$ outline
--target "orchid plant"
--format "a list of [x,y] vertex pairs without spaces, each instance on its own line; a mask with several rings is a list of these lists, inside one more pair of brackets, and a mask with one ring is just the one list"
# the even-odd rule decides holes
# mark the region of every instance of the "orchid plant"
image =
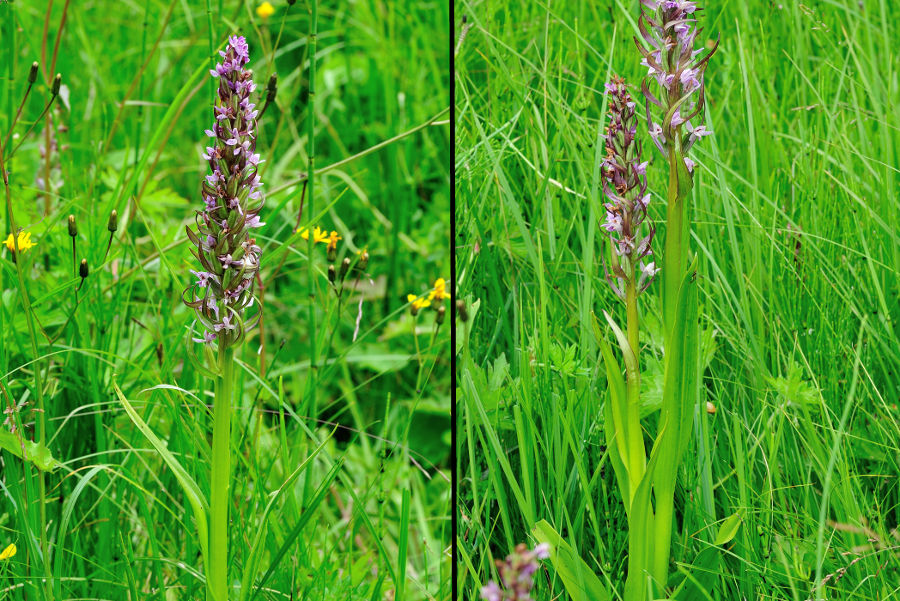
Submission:
[[[646,169],[637,135],[636,103],[631,97],[624,80],[615,76],[607,86],[609,123],[605,138],[607,155],[601,167],[606,213],[603,229],[609,234],[609,260],[603,264],[608,283],[626,306],[626,326],[624,331],[608,313],[603,314],[621,350],[625,377],[599,326],[597,332],[609,384],[609,395],[604,407],[604,428],[611,460],[628,519],[628,569],[623,598],[627,601],[678,597],[677,591],[669,595],[668,586],[676,478],[682,457],[690,439],[693,418],[699,402],[700,369],[696,264],[687,267],[690,220],[686,208],[691,196],[696,163],[688,156],[696,141],[711,133],[702,122],[705,96],[705,71],[718,43],[705,52],[694,47],[699,33],[696,2],[685,0],[642,0],[643,9],[638,24],[641,38],[634,39],[649,73],[642,84],[648,134],[665,159],[669,174],[666,213],[665,242],[661,268],[651,259],[654,228],[646,219],[650,195],[647,191]],[[646,450],[640,412],[640,348],[639,295],[647,289],[661,270],[664,342],[664,385],[660,417],[650,452]],[[662,112],[662,118],[654,118],[654,107]]]

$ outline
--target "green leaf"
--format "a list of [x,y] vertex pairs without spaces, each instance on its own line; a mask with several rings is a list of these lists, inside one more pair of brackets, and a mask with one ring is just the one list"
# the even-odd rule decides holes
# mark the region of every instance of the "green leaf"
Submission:
[[[37,443],[31,441],[23,440],[17,435],[4,430],[0,430],[0,447],[14,455],[31,463],[40,470],[46,472],[52,472],[61,465],[54,459],[49,449],[46,445]],[[24,448],[24,458],[23,455],[23,446]]]
[[717,546],[722,546],[733,540],[737,533],[742,522],[742,515],[738,512],[725,519],[719,528],[714,544]]
[[541,519],[532,530],[532,534],[540,543],[547,543],[550,547],[550,559],[556,572],[562,581],[565,589],[572,601],[606,601],[610,600],[610,595],[591,568],[579,555],[556,531],[547,521]]

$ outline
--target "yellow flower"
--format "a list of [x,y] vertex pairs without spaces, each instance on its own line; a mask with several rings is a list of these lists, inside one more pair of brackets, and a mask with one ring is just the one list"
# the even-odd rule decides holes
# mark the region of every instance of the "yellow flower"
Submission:
[[[326,231],[321,229],[320,227],[316,226],[313,231],[314,243],[325,242],[329,241],[329,237]],[[300,230],[300,236],[305,240],[309,240],[309,227],[304,229]]]
[[343,238],[338,235],[338,231],[332,231],[328,239],[328,245],[327,249],[330,253],[336,250],[337,242]]
[[275,13],[275,9],[270,2],[266,1],[259,5],[256,11],[258,15],[264,19],[266,19]]
[[408,294],[407,299],[409,303],[412,303],[411,310],[414,316],[420,309],[429,307],[432,304],[429,298],[420,297],[414,294]]
[[13,557],[16,553],[17,549],[15,544],[9,544],[0,554],[0,561],[9,559]]
[[[31,241],[31,233],[22,231],[18,233],[18,245],[20,250],[24,252],[37,245]],[[15,242],[12,234],[10,234],[4,243],[10,251],[15,251]]]
[[450,296],[446,289],[446,281],[442,278],[438,278],[434,283],[434,288],[429,294],[429,300],[433,300],[436,302],[442,302],[444,298],[448,298]]

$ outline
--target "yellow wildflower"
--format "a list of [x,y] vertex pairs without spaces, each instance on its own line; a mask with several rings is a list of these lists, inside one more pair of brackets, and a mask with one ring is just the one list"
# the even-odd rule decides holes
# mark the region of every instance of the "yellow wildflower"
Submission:
[[420,297],[414,294],[407,294],[407,300],[411,305],[411,311],[412,315],[416,315],[420,309],[429,307],[431,303],[430,299],[425,297]]
[[450,296],[446,289],[446,281],[442,278],[438,278],[434,283],[434,288],[429,294],[429,300],[433,300],[436,302],[442,302],[444,298],[448,298]]
[[343,238],[338,235],[338,231],[332,231],[328,239],[328,245],[327,249],[329,253],[330,252],[336,251],[337,242]]
[[[23,252],[37,245],[31,241],[31,233],[22,231],[18,233],[18,247]],[[10,251],[15,252],[15,241],[12,234],[10,234],[4,243]]]
[[[329,237],[326,231],[321,229],[320,227],[316,226],[313,231],[313,235],[314,243],[325,242],[329,241]],[[300,236],[305,240],[309,240],[309,228],[305,228],[300,231]]]
[[17,549],[15,544],[9,544],[0,554],[0,561],[6,560],[11,558],[17,553]]
[[264,19],[266,19],[275,13],[275,9],[270,2],[266,1],[259,5],[257,9],[256,8],[257,15]]

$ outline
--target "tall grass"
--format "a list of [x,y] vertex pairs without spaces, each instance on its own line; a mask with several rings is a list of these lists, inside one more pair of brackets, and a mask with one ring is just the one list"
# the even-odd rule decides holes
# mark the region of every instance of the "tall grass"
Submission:
[[[59,191],[46,194],[35,185],[35,174],[47,172],[38,149],[46,135],[37,119],[50,92],[42,71],[8,146],[22,144],[10,161],[4,208],[38,245],[17,255],[0,249],[0,405],[14,413],[17,435],[0,426],[0,548],[16,542],[17,554],[0,562],[0,599],[202,599],[206,586],[191,490],[178,483],[194,481],[202,495],[209,491],[213,397],[181,296],[195,264],[184,232],[201,200],[203,133],[211,118],[210,55],[235,31],[247,36],[261,95],[271,72],[278,72],[278,94],[262,121],[258,142],[267,201],[257,238],[263,257],[258,291],[264,320],[235,357],[228,585],[233,599],[348,598],[448,599],[449,595],[449,328],[438,328],[432,345],[416,346],[416,336],[431,335],[431,320],[415,322],[408,312],[406,293],[424,293],[449,270],[449,128],[435,119],[448,109],[447,8],[439,3],[319,5],[315,82],[310,81],[310,14],[305,3],[275,3],[276,13],[264,21],[253,2],[148,0],[129,3],[1,3],[0,133],[11,125],[33,60],[63,75],[65,110],[52,115],[59,146]],[[329,285],[324,245],[309,246],[294,229],[299,226],[339,231],[338,262],[368,247],[368,270],[349,277],[341,300]],[[301,206],[313,139],[316,147],[315,202]],[[77,218],[76,261],[87,260],[89,276],[72,275],[73,241],[66,231],[69,213]],[[117,210],[118,224],[107,256],[110,211]],[[44,452],[38,425],[47,422]]]
[[[897,233],[898,197],[898,56],[891,42],[899,35],[887,1],[770,4],[756,0],[743,3],[704,3],[706,32],[723,40],[707,78],[707,122],[715,133],[697,147],[690,244],[698,254],[703,397],[694,416],[693,436],[677,481],[670,585],[683,581],[691,563],[706,566],[685,583],[684,599],[887,599],[898,594],[898,475],[900,335],[900,238]],[[558,598],[580,585],[589,599],[594,573],[604,588],[620,592],[625,579],[626,522],[601,428],[607,383],[590,316],[605,310],[621,320],[625,312],[602,279],[600,169],[605,108],[602,87],[614,70],[635,83],[644,75],[633,50],[638,4],[456,2],[457,12],[473,24],[456,58],[458,271],[462,296],[477,307],[459,365],[460,586],[465,598],[477,598],[479,585],[490,577],[494,557],[503,557],[518,543],[544,534],[542,519],[560,533],[572,559],[564,571],[548,566],[534,593],[539,601]],[[642,316],[642,419],[654,432],[663,380],[658,282],[646,293]],[[651,215],[664,240],[665,170],[657,160],[650,165]],[[720,525],[735,512],[742,516],[736,537],[710,556]]]

